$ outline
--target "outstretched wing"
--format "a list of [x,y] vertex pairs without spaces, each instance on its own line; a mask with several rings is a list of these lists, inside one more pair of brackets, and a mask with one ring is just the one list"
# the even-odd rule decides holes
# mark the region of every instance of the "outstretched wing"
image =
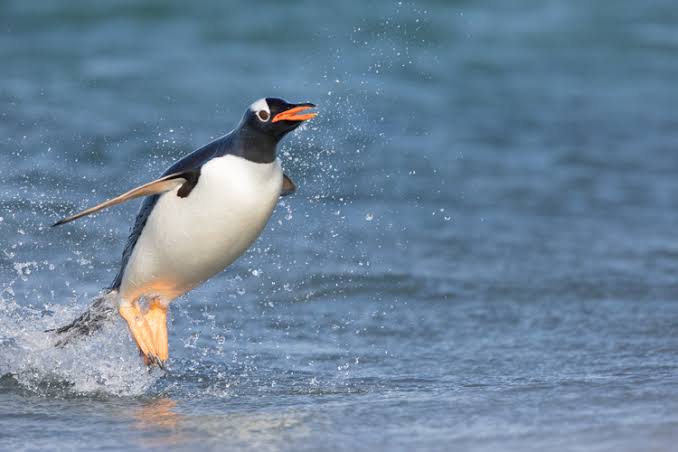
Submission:
[[198,176],[196,170],[173,173],[165,176],[153,181],[140,186],[118,196],[113,198],[61,220],[52,225],[54,227],[73,221],[96,212],[105,208],[117,205],[127,201],[141,197],[159,194],[169,191],[181,186],[178,195],[185,198],[197,182]]

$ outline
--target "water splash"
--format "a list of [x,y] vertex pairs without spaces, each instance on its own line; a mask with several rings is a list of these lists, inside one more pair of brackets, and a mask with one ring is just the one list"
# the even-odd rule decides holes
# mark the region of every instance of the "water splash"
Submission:
[[131,340],[122,321],[110,322],[92,336],[60,348],[54,346],[55,339],[53,333],[44,331],[70,321],[82,311],[82,305],[47,305],[41,310],[21,305],[14,299],[3,299],[0,303],[0,376],[10,376],[24,389],[36,394],[53,397],[80,395],[111,396],[136,396],[144,394],[163,373],[158,370],[148,372],[139,357],[135,346]]

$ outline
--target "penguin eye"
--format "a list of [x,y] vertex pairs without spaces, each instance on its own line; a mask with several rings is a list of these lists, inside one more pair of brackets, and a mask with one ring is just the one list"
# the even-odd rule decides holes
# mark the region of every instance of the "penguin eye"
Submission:
[[257,117],[263,122],[265,122],[269,120],[270,116],[269,112],[268,112],[265,110],[261,110],[257,112]]

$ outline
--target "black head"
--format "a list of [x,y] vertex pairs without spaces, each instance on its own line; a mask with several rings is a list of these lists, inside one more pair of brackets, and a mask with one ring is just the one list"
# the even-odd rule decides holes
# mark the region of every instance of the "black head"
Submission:
[[311,103],[292,104],[278,98],[264,98],[252,103],[245,113],[237,130],[243,148],[241,151],[244,157],[254,161],[267,162],[275,159],[275,149],[277,144],[285,135],[298,127],[305,121],[314,118],[317,113],[303,113],[316,106]]

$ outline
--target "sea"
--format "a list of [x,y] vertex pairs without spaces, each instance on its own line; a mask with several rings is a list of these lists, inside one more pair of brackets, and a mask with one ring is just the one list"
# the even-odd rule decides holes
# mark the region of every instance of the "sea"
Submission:
[[[425,0],[256,2],[128,0],[113,2],[0,0],[0,450],[475,451],[674,451],[678,440],[678,6],[674,0]],[[117,317],[92,336],[58,349],[49,330],[75,318],[113,281],[140,199],[58,228],[49,227],[55,221],[155,178],[180,157],[233,129],[250,103],[264,96],[314,102],[319,115],[282,140],[277,154],[298,192],[281,199],[263,234],[239,260],[203,285],[173,302],[169,316],[170,358],[165,369],[145,367],[123,321]]]

